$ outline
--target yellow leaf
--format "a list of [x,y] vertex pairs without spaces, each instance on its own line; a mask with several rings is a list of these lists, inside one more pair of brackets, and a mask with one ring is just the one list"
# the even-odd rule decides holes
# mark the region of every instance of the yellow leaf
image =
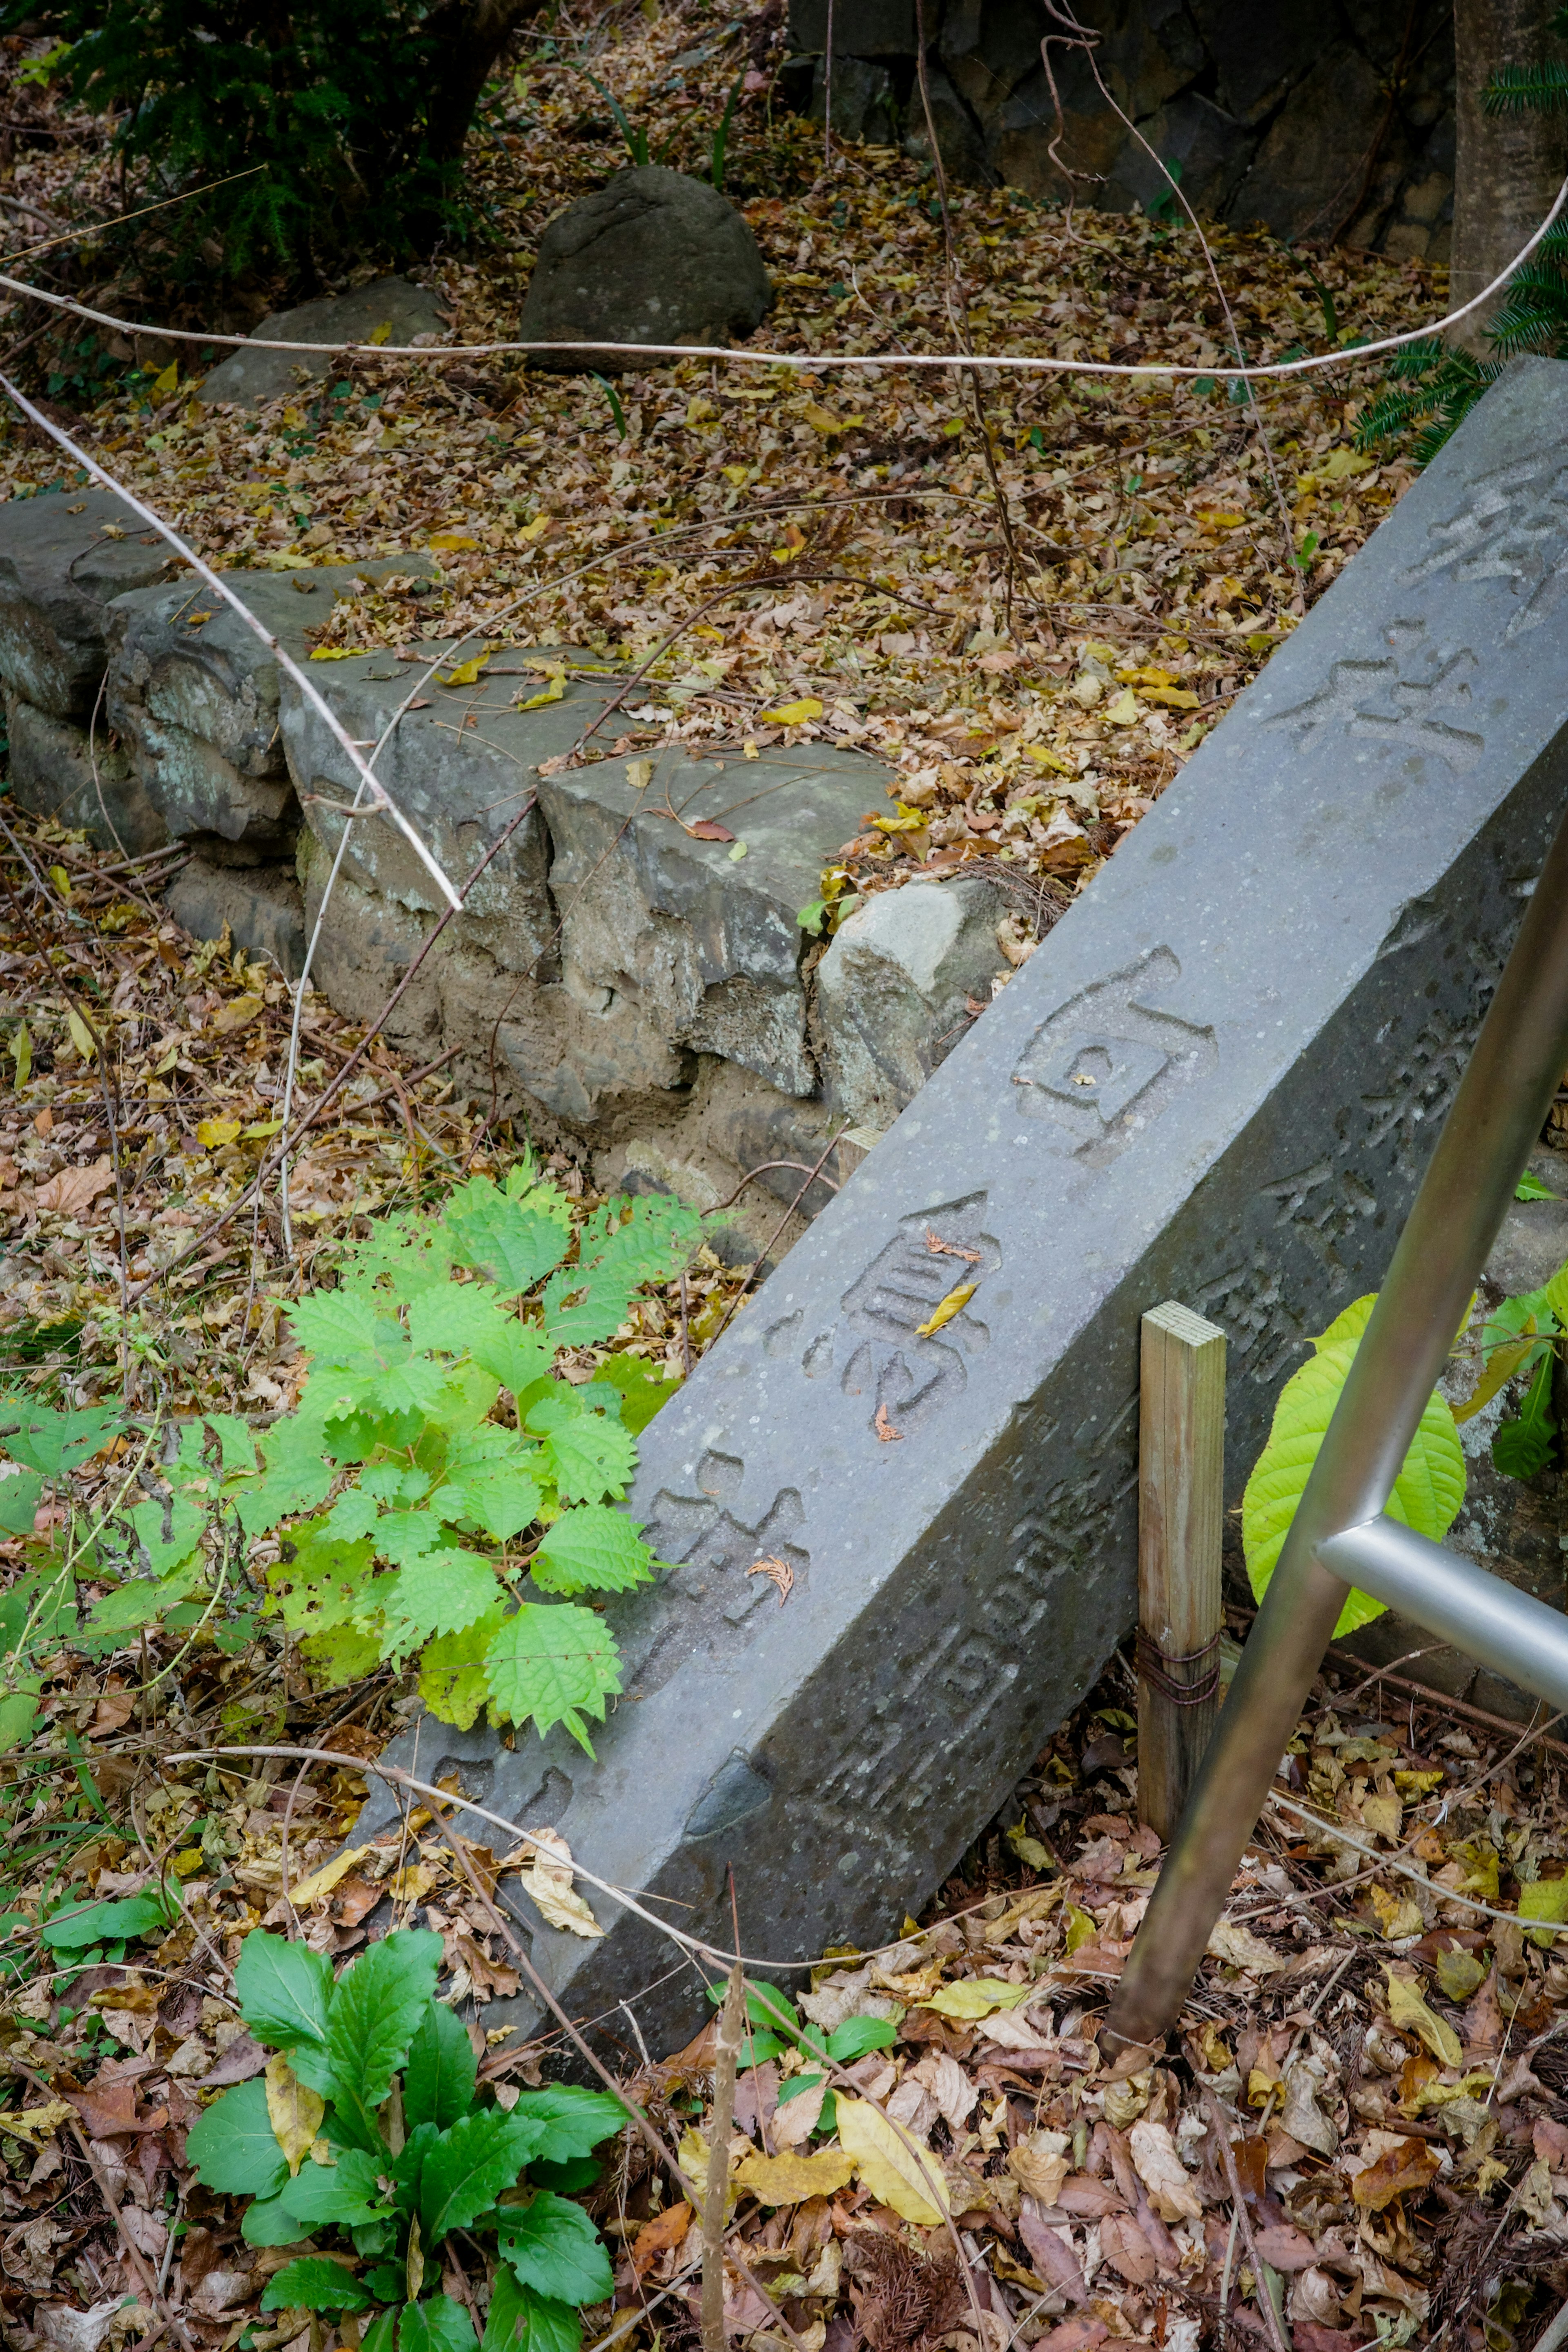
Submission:
[[49,877],[60,897],[68,901],[72,894],[72,887],[68,870],[61,865],[56,864],[47,869]]
[[563,698],[565,691],[565,677],[563,667],[551,669],[548,673],[549,682],[539,693],[515,703],[514,708],[524,711],[557,702]]
[[1260,1975],[1277,1971],[1286,1964],[1243,1923],[1221,1919],[1215,1923],[1207,1941],[1206,1951],[1226,1964]]
[[270,1120],[248,1123],[241,1130],[242,1139],[268,1139],[280,1131],[284,1123],[280,1118]]
[[1393,1775],[1396,1786],[1404,1794],[1407,1801],[1420,1798],[1440,1784],[1446,1776],[1441,1767],[1429,1769],[1398,1769]]
[[[1562,1925],[1568,1922],[1568,1878],[1528,1882],[1521,1889],[1518,1907],[1521,1919],[1536,1920]],[[1547,1928],[1532,1932],[1531,1940],[1542,1947],[1550,1947],[1556,1939]]]
[[773,2207],[795,2204],[817,2196],[830,2196],[847,2184],[856,2166],[853,2157],[838,2149],[826,2148],[806,2157],[791,2151],[772,2158],[755,2154],[742,2160],[734,2173],[735,2185],[754,2194],[761,2203]]
[[527,1860],[518,1873],[518,1881],[550,1926],[588,1939],[601,1937],[605,1932],[587,1903],[573,1887],[573,1859],[567,1843],[555,1831],[545,1829],[531,1832]]
[[644,791],[651,782],[654,771],[654,761],[650,759],[645,758],[628,761],[625,766],[628,785],[635,791]]
[[204,1867],[205,1857],[199,1846],[186,1850],[175,1856],[172,1864],[174,1873],[182,1881],[194,1875]]
[[298,429],[303,426],[306,421],[305,413],[297,405],[286,406],[283,412],[282,421],[286,426],[291,429]]
[[486,648],[442,675],[439,682],[447,687],[473,685],[478,682],[480,672],[491,657],[491,648]]
[[24,1021],[15,1034],[10,1050],[15,1063],[15,1086],[19,1090],[26,1086],[31,1069],[32,1049],[29,1032]]
[[197,1124],[196,1132],[197,1139],[206,1150],[220,1149],[236,1141],[241,1133],[241,1123],[237,1118],[205,1118]]
[[923,2227],[936,2227],[947,2217],[950,2208],[945,2179],[939,2159],[903,2136],[877,2105],[867,2100],[847,2100],[840,2094],[837,2102],[837,2132],[843,2151],[853,2158],[861,2181],[878,2201],[887,2205],[902,2219]]
[[423,1861],[402,1867],[392,1874],[386,1882],[394,1903],[407,1904],[423,1903],[439,1882],[439,1872]]
[[1523,1337],[1495,1349],[1489,1356],[1479,1381],[1468,1398],[1452,1410],[1456,1424],[1468,1420],[1480,1411],[1511,1379],[1536,1341],[1535,1318],[1531,1317],[1527,1319]]
[[433,534],[426,542],[431,549],[450,551],[477,550],[479,541],[471,535],[460,532],[448,531]]
[[280,2052],[269,2060],[265,2070],[266,2097],[269,2122],[280,2149],[287,2159],[291,2176],[297,2175],[301,2162],[310,2149],[325,2113],[325,2101],[298,2080]]
[[1175,688],[1156,686],[1144,688],[1145,698],[1153,703],[1174,709],[1193,709],[1200,707],[1200,698],[1193,691]]
[[845,429],[846,422],[819,404],[809,402],[805,404],[801,412],[805,421],[820,433],[826,435],[837,434]]
[[384,321],[373,330],[368,339],[372,344],[378,347],[385,344],[390,339],[393,330],[391,321]]
[[74,2120],[77,2111],[68,2101],[52,2099],[32,2109],[12,2108],[5,2113],[5,2126],[7,2136],[41,2141],[52,2136],[61,2124]]
[[1453,2068],[1460,2067],[1463,2051],[1455,2031],[1430,2009],[1417,1983],[1386,1969],[1390,2017],[1396,2029],[1412,2029],[1441,2064]]
[[372,649],[349,646],[319,646],[312,649],[309,657],[312,661],[332,661],[359,656]]
[[1241,525],[1245,519],[1242,513],[1230,510],[1200,510],[1194,519],[1206,529],[1231,529]]
[[374,1849],[368,1844],[343,1851],[291,1888],[289,1897],[296,1907],[310,1906],[327,1894]]
[[974,1294],[977,1285],[973,1282],[958,1285],[946,1295],[927,1320],[917,1327],[917,1336],[931,1338],[961,1312]]
[[1023,747],[1026,755],[1040,765],[1058,773],[1070,776],[1076,772],[1071,763],[1054,751],[1042,745],[1026,742]]
[[721,470],[736,488],[743,487],[748,479],[750,470],[745,465],[725,465]]
[[874,827],[889,835],[908,834],[928,830],[931,820],[928,814],[900,803],[897,814],[891,816],[875,815],[871,821]]
[[551,519],[548,514],[540,513],[516,535],[525,541],[534,541],[543,536],[550,527]]
[[154,379],[152,388],[153,394],[160,400],[165,399],[174,394],[177,387],[179,377],[178,359],[172,361]]
[[264,997],[258,993],[245,993],[224,1004],[213,1016],[208,1026],[217,1033],[231,1033],[244,1027],[264,1009]]
[[82,1018],[74,1008],[68,1008],[68,1026],[71,1039],[82,1059],[89,1062],[95,1058],[97,1049],[90,1031]]
[[754,740],[747,739],[742,741],[742,757],[748,761],[757,761],[760,757],[760,751]]
[[1126,688],[1107,705],[1104,714],[1107,720],[1113,725],[1125,726],[1134,724],[1139,716],[1137,700],[1131,689]]
[[764,722],[790,725],[801,724],[822,717],[824,706],[819,698],[808,696],[770,710],[762,711],[758,716]]
[[929,2007],[944,2015],[965,2020],[979,2020],[999,2010],[1009,2010],[1018,2007],[1028,1999],[1035,1987],[1028,1983],[1016,1984],[1005,1980],[973,1977],[942,1985],[921,2006]]

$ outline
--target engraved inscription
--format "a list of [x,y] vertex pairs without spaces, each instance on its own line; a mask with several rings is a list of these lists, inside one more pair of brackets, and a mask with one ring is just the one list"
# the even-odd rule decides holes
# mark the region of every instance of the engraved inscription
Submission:
[[1158,999],[1180,980],[1180,961],[1167,947],[1152,950],[1128,969],[1086,989],[1049,1016],[1026,1048],[1011,1076],[1024,1116],[1049,1119],[1068,1132],[1072,1156],[1097,1167],[1113,1160],[1164,1107],[1177,1087],[1217,1058],[1214,1033],[1161,1008]]
[[672,1614],[635,1671],[636,1685],[647,1691],[658,1686],[682,1656],[702,1647],[719,1663],[748,1645],[769,1603],[778,1607],[778,1586],[765,1575],[751,1576],[747,1571],[760,1561],[782,1559],[794,1574],[793,1598],[808,1587],[809,1552],[799,1539],[806,1515],[797,1488],[781,1488],[759,1516],[749,1519],[741,1503],[745,1474],[742,1461],[711,1449],[697,1462],[694,1495],[658,1491],[644,1532],[658,1559],[675,1567],[664,1589],[693,1605]]
[[[987,1194],[982,1192],[901,1219],[895,1234],[842,1297],[842,1318],[831,1340],[831,1359],[845,1395],[863,1402],[867,1425],[902,1434],[919,1428],[968,1384],[967,1358],[988,1345],[990,1333],[982,1317],[984,1280],[1003,1264],[1000,1244],[983,1229]],[[964,1283],[975,1284],[978,1297],[934,1333],[923,1337],[921,1329],[950,1292]],[[821,1338],[805,1351],[802,1367],[811,1378],[827,1369]]]
[[1394,652],[1384,657],[1335,661],[1324,684],[1308,700],[1261,722],[1263,731],[1289,731],[1298,749],[1313,746],[1321,730],[1334,727],[1381,752],[1399,751],[1439,758],[1458,775],[1468,772],[1484,751],[1484,737],[1477,726],[1469,679],[1479,665],[1469,650],[1426,644],[1424,620],[1394,620],[1383,634]]
[[1557,613],[1568,584],[1568,467],[1558,453],[1552,452],[1524,459],[1478,478],[1460,509],[1429,527],[1430,549],[1405,575],[1414,583],[1447,572],[1458,581],[1506,580],[1519,603],[1502,633],[1504,643],[1538,627]]

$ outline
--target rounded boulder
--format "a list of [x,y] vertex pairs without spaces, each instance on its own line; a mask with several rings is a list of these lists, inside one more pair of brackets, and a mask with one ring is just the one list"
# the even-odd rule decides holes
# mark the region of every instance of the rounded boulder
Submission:
[[[544,231],[521,313],[521,338],[531,342],[721,343],[752,333],[772,305],[773,292],[755,239],[746,222],[713,186],[665,167],[653,165],[626,170],[559,215]],[[567,351],[535,355],[536,365],[613,365],[607,355]]]

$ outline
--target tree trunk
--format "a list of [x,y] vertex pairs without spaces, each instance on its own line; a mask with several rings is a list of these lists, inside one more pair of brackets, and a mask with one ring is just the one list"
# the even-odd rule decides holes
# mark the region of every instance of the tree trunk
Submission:
[[[1451,278],[1451,303],[1456,309],[1481,291],[1509,263],[1550,208],[1568,168],[1568,117],[1537,108],[1497,116],[1485,111],[1482,93],[1490,79],[1503,66],[1537,67],[1560,47],[1548,36],[1553,0],[1456,0],[1457,104],[1457,159]],[[1481,355],[1488,354],[1485,321],[1500,305],[1500,297],[1454,330],[1451,341]]]
[[426,151],[438,162],[456,161],[460,155],[485,83],[514,28],[537,10],[541,0],[446,0],[432,12],[427,26],[441,35],[444,63],[427,105]]

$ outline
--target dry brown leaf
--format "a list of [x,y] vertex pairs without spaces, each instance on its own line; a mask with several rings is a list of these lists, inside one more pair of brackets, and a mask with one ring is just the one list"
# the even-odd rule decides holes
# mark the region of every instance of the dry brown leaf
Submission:
[[1184,2219],[1202,2221],[1203,2207],[1194,2186],[1184,2166],[1170,2129],[1164,2125],[1141,2117],[1131,2124],[1129,2137],[1133,2165],[1148,2189],[1156,2214],[1167,2223]]
[[682,2243],[692,2221],[692,2208],[683,2200],[667,2207],[658,2214],[641,2226],[630,2250],[634,2273],[640,2280],[646,2276],[661,2253]]
[[40,1213],[78,1216],[115,1183],[111,1160],[105,1155],[89,1167],[63,1168],[37,1188],[34,1203]]
[[1396,2196],[1424,2191],[1439,2174],[1442,2162],[1426,2139],[1407,2138],[1383,2152],[1370,2167],[1352,2176],[1352,2193],[1356,2204],[1371,2211],[1382,2211]]

